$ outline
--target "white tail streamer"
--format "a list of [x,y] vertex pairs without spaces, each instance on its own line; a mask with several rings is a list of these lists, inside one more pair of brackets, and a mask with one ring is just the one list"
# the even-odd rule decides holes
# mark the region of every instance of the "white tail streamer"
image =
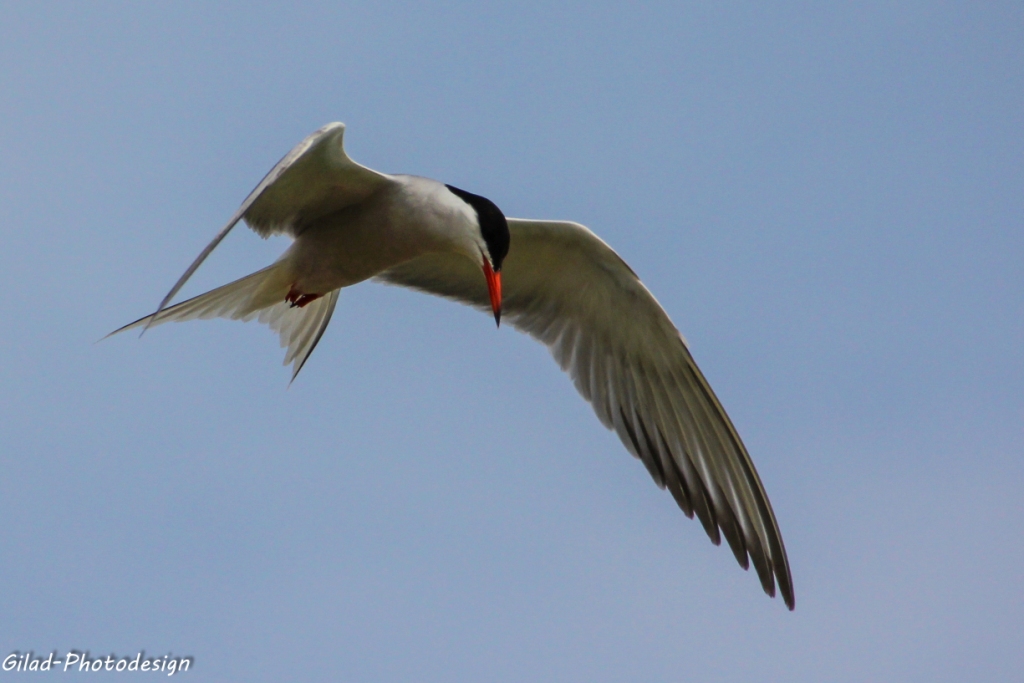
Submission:
[[316,346],[330,321],[337,301],[339,290],[335,290],[301,308],[293,306],[284,299],[290,286],[279,263],[228,284],[135,321],[113,332],[109,336],[134,328],[147,328],[167,322],[179,322],[198,319],[227,318],[245,322],[256,319],[278,333],[282,347],[287,349],[284,365],[292,364],[293,381]]

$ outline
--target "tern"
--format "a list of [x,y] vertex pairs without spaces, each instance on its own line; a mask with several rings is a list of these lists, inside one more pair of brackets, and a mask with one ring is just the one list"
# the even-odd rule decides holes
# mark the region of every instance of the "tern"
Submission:
[[[340,289],[370,279],[424,291],[479,308],[545,344],[604,426],[616,432],[628,452],[641,461],[659,487],[667,488],[687,517],[697,517],[716,546],[723,535],[742,568],[753,564],[765,592],[774,598],[777,585],[789,610],[796,605],[790,569],[778,524],[757,471],[735,427],[691,355],[686,342],[652,294],[617,253],[586,227],[574,222],[507,218],[491,200],[428,178],[376,172],[349,159],[343,147],[344,124],[331,123],[304,139],[272,168],[161,301],[155,312],[112,333],[174,321],[219,317],[265,323],[278,333],[295,378],[322,336],[334,311]],[[271,266],[177,305],[167,306],[190,277],[240,220],[262,237],[284,233],[295,241]]]

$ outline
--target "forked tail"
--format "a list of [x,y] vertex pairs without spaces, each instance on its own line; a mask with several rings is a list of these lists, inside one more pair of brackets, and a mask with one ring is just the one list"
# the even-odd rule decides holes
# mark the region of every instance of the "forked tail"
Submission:
[[262,270],[183,302],[162,310],[157,314],[144,317],[112,332],[109,336],[131,329],[150,327],[167,322],[179,322],[196,319],[227,318],[246,322],[255,319],[266,324],[280,336],[281,346],[288,349],[283,364],[292,364],[294,380],[326,329],[335,308],[339,290],[335,290],[301,307],[293,307],[285,299],[291,285],[286,268],[279,262]]

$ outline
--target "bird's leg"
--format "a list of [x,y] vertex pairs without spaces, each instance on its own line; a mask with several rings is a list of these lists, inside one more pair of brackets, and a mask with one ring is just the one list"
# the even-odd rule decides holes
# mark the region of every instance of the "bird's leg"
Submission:
[[320,294],[303,294],[298,291],[294,285],[293,285],[286,296],[285,301],[289,302],[292,308],[297,307],[301,308],[320,297]]

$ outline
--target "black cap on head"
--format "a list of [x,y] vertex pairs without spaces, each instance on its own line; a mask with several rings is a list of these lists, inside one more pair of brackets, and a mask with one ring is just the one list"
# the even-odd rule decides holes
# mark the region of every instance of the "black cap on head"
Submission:
[[481,233],[489,251],[494,271],[499,272],[504,259],[508,252],[510,243],[510,236],[505,216],[497,206],[490,200],[481,196],[470,193],[450,185],[445,185],[449,190],[474,208],[477,214]]

